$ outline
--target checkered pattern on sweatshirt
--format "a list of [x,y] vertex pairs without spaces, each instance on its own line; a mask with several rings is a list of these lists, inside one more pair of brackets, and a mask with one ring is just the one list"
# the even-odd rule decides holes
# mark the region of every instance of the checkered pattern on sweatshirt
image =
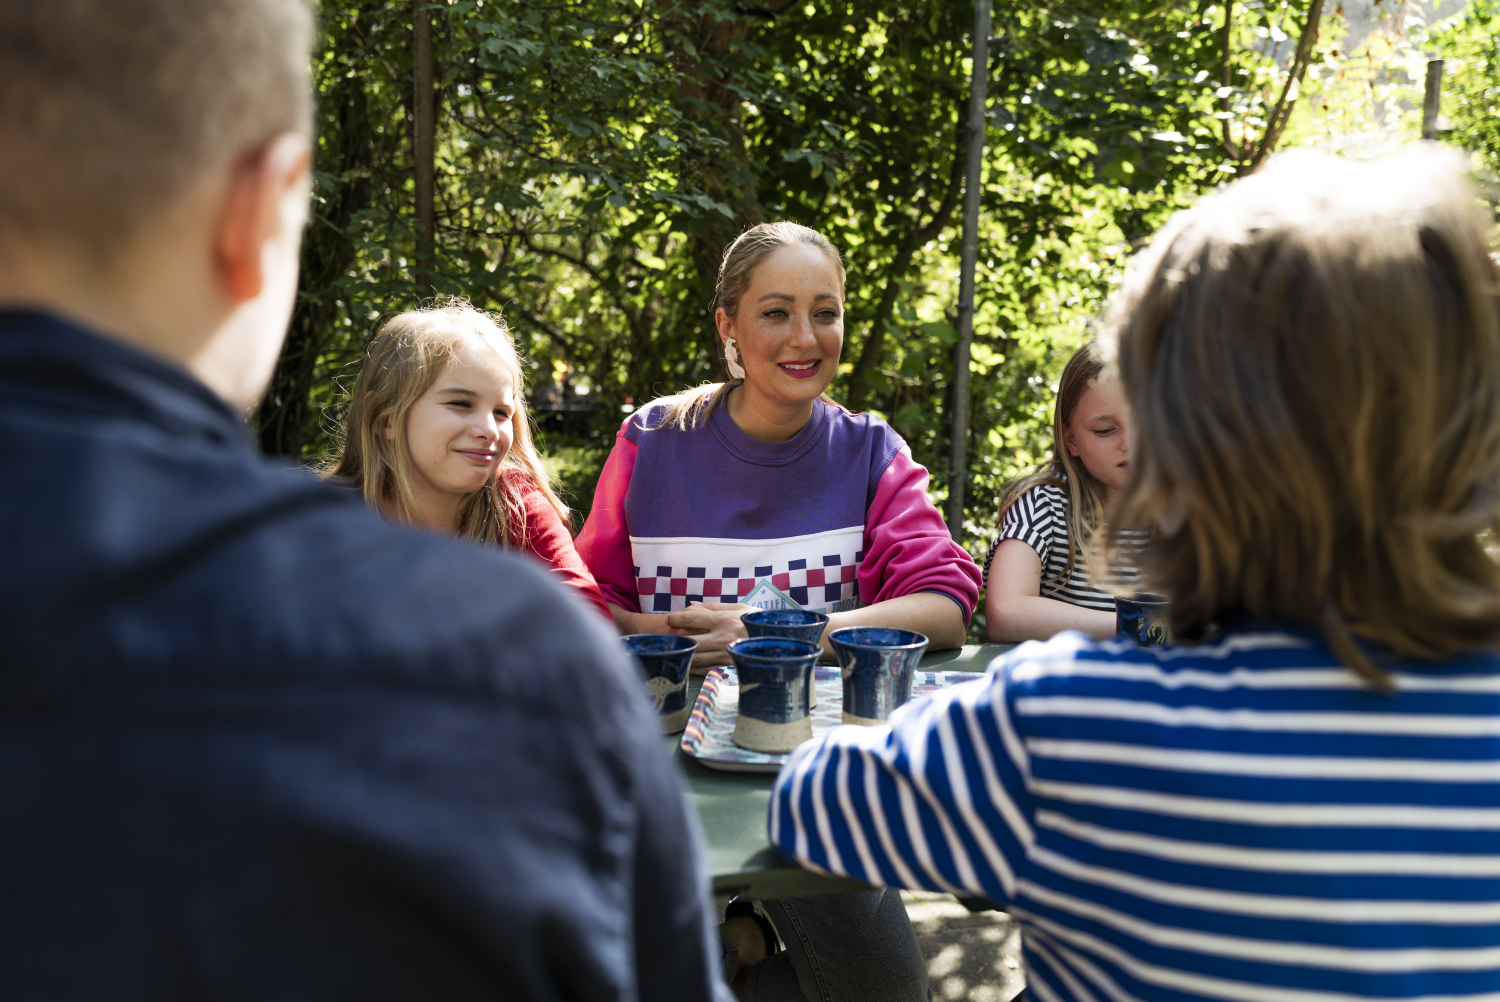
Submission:
[[856,594],[858,565],[864,554],[855,552],[852,562],[839,554],[826,554],[816,558],[792,559],[781,565],[773,564],[754,566],[658,566],[634,569],[642,610],[656,613],[674,611],[694,602],[736,602],[750,594],[760,580],[765,579],[805,608],[817,609],[852,599]]

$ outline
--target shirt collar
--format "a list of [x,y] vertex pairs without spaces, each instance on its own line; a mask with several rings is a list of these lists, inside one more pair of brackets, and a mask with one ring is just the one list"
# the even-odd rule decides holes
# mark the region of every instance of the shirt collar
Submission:
[[730,415],[727,396],[711,414],[710,424],[715,435],[727,450],[744,461],[759,465],[778,466],[793,462],[802,457],[822,439],[829,420],[830,407],[820,399],[814,401],[812,417],[798,432],[785,442],[765,442],[750,438],[741,430]]
[[0,384],[5,398],[46,406],[63,406],[93,414],[140,420],[169,433],[193,436],[227,445],[248,446],[251,440],[245,424],[226,403],[184,369],[114,339],[90,331],[48,313],[31,310],[4,309],[0,311]]

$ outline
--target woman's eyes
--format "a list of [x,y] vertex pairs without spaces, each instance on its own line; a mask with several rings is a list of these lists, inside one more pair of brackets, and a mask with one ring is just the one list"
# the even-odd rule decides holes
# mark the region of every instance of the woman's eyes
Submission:
[[[764,319],[779,321],[786,319],[790,314],[785,310],[778,308],[766,311],[762,315]],[[826,309],[818,312],[813,315],[817,320],[829,322],[838,319],[839,315],[837,311],[830,309]]]

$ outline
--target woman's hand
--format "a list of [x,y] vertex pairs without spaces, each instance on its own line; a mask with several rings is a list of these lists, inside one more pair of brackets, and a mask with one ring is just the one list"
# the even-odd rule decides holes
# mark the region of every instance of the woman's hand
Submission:
[[692,637],[698,641],[698,648],[693,660],[692,669],[695,674],[703,674],[711,667],[730,664],[731,660],[725,649],[729,643],[748,636],[740,617],[755,610],[753,606],[736,603],[704,602],[691,604],[684,609],[666,614],[666,623],[670,632]]

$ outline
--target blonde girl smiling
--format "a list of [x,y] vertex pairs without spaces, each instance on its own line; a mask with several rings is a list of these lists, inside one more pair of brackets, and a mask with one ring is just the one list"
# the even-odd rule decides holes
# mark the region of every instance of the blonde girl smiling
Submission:
[[391,520],[530,553],[550,566],[559,577],[607,615],[598,586],[573,547],[570,510],[559,498],[533,444],[520,359],[503,320],[460,301],[401,314],[387,322],[370,345],[353,394],[341,455],[328,473],[358,488],[371,506]]

